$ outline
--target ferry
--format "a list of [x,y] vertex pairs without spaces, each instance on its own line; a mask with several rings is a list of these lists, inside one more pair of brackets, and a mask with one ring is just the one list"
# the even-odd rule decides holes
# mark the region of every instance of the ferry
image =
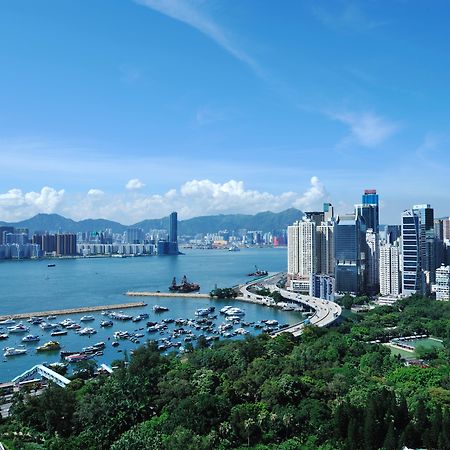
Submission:
[[40,336],[30,334],[22,338],[22,342],[36,342],[40,340]]
[[43,345],[36,348],[37,353],[38,352],[47,351],[59,350],[61,347],[58,341],[50,341],[48,342],[47,342]]
[[27,353],[27,349],[22,349],[16,348],[8,347],[3,350],[5,350],[4,357],[16,356],[25,354]]

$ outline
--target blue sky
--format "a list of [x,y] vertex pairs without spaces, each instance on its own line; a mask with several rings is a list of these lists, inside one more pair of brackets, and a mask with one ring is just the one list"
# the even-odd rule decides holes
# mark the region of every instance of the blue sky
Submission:
[[184,218],[203,214],[276,210],[292,206],[305,210],[319,207],[324,200],[333,202],[340,212],[350,212],[364,188],[377,188],[382,202],[382,222],[398,222],[401,211],[417,203],[432,203],[438,216],[450,214],[448,179],[450,164],[450,99],[448,82],[450,75],[448,24],[450,20],[449,1],[419,2],[396,0],[390,2],[338,0],[334,1],[194,0],[83,0],[5,0],[0,3],[0,169],[0,220],[16,220],[41,212],[58,212],[74,218],[105,217],[131,223],[140,219],[161,216],[176,208]]

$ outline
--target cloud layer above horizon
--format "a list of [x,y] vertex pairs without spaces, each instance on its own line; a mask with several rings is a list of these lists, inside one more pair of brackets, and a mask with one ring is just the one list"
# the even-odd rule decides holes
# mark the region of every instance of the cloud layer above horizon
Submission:
[[322,202],[328,198],[328,193],[319,178],[313,175],[310,180],[309,186],[303,193],[287,192],[276,194],[247,189],[242,181],[230,180],[223,183],[217,183],[207,179],[189,181],[176,188],[171,189],[162,194],[150,194],[136,192],[136,188],[117,194],[109,194],[99,189],[92,188],[84,195],[68,193],[65,189],[58,190],[45,185],[39,192],[24,192],[20,189],[14,188],[0,195],[0,216],[3,221],[14,222],[29,218],[38,213],[57,213],[76,220],[91,218],[101,218],[123,222],[125,217],[129,225],[147,219],[163,217],[173,211],[178,211],[180,218],[185,219],[198,216],[234,213],[242,213],[253,214],[268,210],[276,212],[292,207],[304,210],[321,207]]

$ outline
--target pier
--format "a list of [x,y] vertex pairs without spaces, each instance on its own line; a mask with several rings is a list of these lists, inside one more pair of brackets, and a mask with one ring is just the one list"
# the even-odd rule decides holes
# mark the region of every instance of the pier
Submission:
[[150,292],[129,291],[124,294],[132,297],[164,297],[171,298],[175,297],[182,298],[210,298],[210,294],[192,293],[180,293]]
[[31,312],[5,315],[0,316],[0,320],[13,319],[27,319],[31,317],[43,317],[53,315],[57,316],[62,315],[76,314],[80,313],[101,311],[108,310],[117,310],[147,306],[147,303],[143,302],[134,302],[130,303],[96,306],[89,306],[76,308],[55,310],[35,312]]

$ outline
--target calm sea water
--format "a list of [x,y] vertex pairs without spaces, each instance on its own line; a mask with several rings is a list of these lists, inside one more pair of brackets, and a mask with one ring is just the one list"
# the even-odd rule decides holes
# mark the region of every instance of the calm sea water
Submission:
[[[186,254],[178,256],[57,260],[55,267],[47,267],[48,261],[0,261],[0,315],[80,307],[81,306],[114,304],[140,300],[122,295],[128,290],[167,291],[174,275],[179,281],[185,273],[191,281],[201,284],[201,291],[206,293],[215,287],[228,287],[248,280],[247,273],[253,271],[255,266],[273,272],[286,270],[286,249],[280,248],[268,249],[253,248],[235,252],[216,250],[185,250]],[[103,355],[95,359],[97,363],[109,363],[113,360],[122,358],[124,350],[131,351],[136,345],[129,341],[120,341],[120,346],[116,348],[111,346],[113,331],[123,330],[134,331],[144,328],[145,337],[140,339],[142,344],[147,339],[157,339],[163,336],[146,333],[145,321],[137,323],[114,321],[114,326],[105,330],[100,327],[100,321],[105,318],[99,313],[88,313],[95,317],[95,321],[86,323],[99,332],[91,337],[77,335],[72,329],[67,336],[51,337],[49,332],[32,325],[29,331],[42,337],[39,343],[27,344],[28,355],[6,358],[0,353],[0,381],[6,381],[39,363],[60,361],[59,352],[36,354],[35,347],[51,340],[58,340],[65,350],[76,351],[100,341],[108,343]],[[217,311],[226,304],[235,304],[246,311],[245,321],[256,321],[264,319],[275,319],[282,323],[296,323],[300,314],[280,311],[244,302],[200,299],[158,298],[143,298],[149,305],[144,308],[135,308],[123,311],[133,316],[146,311],[150,316],[149,320],[157,321],[166,318],[195,318],[194,312],[197,308],[214,305]],[[7,346],[16,347],[21,344],[22,335],[10,335],[8,340],[0,341],[1,349]],[[169,312],[154,314],[152,308],[155,304],[169,307]],[[75,320],[81,318],[80,314],[67,316]],[[66,316],[59,316],[54,322],[61,322]],[[219,316],[216,323],[222,323],[223,317]],[[252,327],[248,329],[256,334]]]

